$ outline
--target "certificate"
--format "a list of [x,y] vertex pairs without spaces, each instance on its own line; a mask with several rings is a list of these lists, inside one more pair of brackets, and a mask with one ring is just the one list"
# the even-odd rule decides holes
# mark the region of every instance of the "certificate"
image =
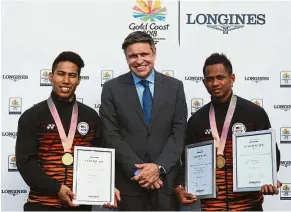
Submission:
[[114,204],[114,198],[115,186],[114,182],[115,172],[115,150],[106,148],[85,147],[75,146],[74,151],[74,163],[73,186],[73,193],[77,196],[72,202],[76,204],[91,205],[102,205],[107,203]]
[[195,195],[201,199],[210,198],[216,198],[216,156],[215,158],[216,153],[216,149],[213,140],[210,141],[200,142],[195,144],[187,145],[185,151],[186,181],[185,179],[186,185],[186,191]]
[[275,133],[273,129],[269,129],[271,130],[266,130],[250,132],[242,133],[234,133],[233,136],[233,192],[252,191],[260,191],[262,185],[269,184],[276,185],[277,179],[276,150]]

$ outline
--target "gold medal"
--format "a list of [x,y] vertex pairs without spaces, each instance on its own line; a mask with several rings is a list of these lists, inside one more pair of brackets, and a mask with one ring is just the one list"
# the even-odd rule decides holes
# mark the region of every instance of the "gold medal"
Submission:
[[225,157],[224,159],[223,155],[218,155],[216,159],[216,162],[217,168],[223,168],[225,165]]
[[73,162],[73,156],[69,153],[65,153],[62,157],[62,161],[64,165],[68,166],[72,164]]

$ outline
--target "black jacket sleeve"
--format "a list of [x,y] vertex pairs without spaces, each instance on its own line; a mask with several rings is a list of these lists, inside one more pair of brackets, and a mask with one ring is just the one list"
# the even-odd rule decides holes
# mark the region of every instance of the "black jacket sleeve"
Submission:
[[38,151],[37,130],[35,126],[36,120],[28,113],[32,111],[26,111],[20,118],[18,124],[18,128],[16,144],[16,161],[17,167],[22,177],[29,187],[34,190],[39,192],[44,195],[53,196],[57,196],[61,186],[59,182],[47,176],[44,171],[40,166],[37,159]]

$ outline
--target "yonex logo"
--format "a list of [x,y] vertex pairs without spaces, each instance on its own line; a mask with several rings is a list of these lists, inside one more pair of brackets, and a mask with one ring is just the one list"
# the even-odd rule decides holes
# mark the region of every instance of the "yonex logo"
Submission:
[[55,124],[48,124],[47,127],[47,129],[53,129],[55,126]]

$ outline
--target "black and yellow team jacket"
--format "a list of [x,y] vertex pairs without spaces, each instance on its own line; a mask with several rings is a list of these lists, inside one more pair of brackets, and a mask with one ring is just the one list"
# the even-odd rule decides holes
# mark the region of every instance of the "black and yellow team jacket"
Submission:
[[[16,159],[17,167],[24,180],[30,188],[28,202],[37,203],[47,206],[58,207],[68,207],[62,204],[58,198],[58,193],[62,184],[67,185],[72,191],[73,171],[73,165],[68,166],[62,165],[62,158],[64,151],[56,125],[45,100],[32,107],[23,113],[18,122],[18,134],[16,144]],[[97,112],[93,109],[79,102],[78,103],[78,117],[77,128],[71,150],[72,154],[74,153],[74,146],[101,146],[100,135],[100,121]],[[65,131],[67,136],[69,130],[73,106],[76,100],[70,102],[57,99],[56,95],[53,91],[51,95],[63,125]],[[82,132],[79,128],[83,127]],[[84,131],[84,125],[86,129]]]
[[[201,209],[207,211],[229,211],[244,210],[249,211],[254,210],[258,211],[262,210],[263,196],[260,192],[233,192],[233,176],[232,141],[232,135],[233,131],[239,130],[248,132],[253,131],[265,130],[270,128],[270,121],[264,109],[257,105],[245,99],[238,97],[236,106],[232,120],[229,129],[226,143],[224,151],[224,155],[226,160],[226,165],[222,168],[216,168],[216,175],[217,197],[212,199],[201,199]],[[209,103],[193,114],[188,121],[185,145],[209,140],[213,140],[210,128],[209,117],[209,113],[210,103]],[[218,133],[221,136],[223,126],[230,101],[230,97],[227,102],[219,104],[213,103],[214,107]],[[177,185],[181,184],[185,184],[185,177],[184,154],[182,157],[183,166],[180,171],[177,181]],[[280,162],[280,153],[276,145],[277,161],[277,169],[279,168]]]

